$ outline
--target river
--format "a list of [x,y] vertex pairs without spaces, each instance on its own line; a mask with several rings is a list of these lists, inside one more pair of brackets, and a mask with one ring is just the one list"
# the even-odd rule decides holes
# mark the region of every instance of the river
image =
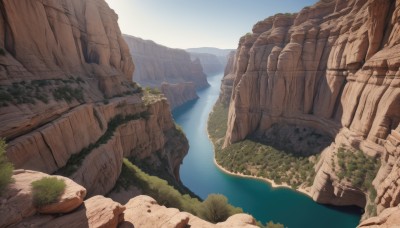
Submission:
[[218,97],[222,74],[208,77],[208,80],[211,86],[198,92],[200,99],[188,103],[174,110],[173,115],[177,123],[181,125],[189,141],[190,147],[189,153],[185,158],[180,170],[181,178],[184,184],[195,193],[204,199],[208,194],[215,193],[226,195],[230,203],[241,208],[246,212],[253,215],[256,219],[264,223],[268,221],[272,221],[281,223],[290,228],[305,227],[309,228],[313,227],[320,228],[337,228],[356,227],[360,218],[359,210],[352,208],[340,208],[318,204],[307,196],[292,190],[285,188],[272,188],[270,184],[258,180],[233,176],[224,173],[217,168],[213,162],[213,158],[214,154],[212,142],[209,140],[206,128],[208,116]]

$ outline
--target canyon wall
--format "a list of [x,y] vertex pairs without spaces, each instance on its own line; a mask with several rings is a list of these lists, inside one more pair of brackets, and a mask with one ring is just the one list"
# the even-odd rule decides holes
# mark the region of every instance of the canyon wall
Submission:
[[32,0],[10,1],[6,0],[1,3],[0,26],[1,26],[0,47],[0,137],[8,140],[7,156],[17,169],[29,169],[49,173],[57,173],[69,177],[86,188],[88,196],[107,193],[112,189],[121,171],[123,157],[132,157],[139,160],[150,160],[153,166],[162,168],[179,182],[179,167],[188,149],[188,141],[176,128],[169,110],[169,105],[164,97],[143,91],[131,79],[134,66],[128,47],[124,40],[117,23],[118,16],[108,6],[104,0],[74,0],[40,1]]
[[236,53],[237,52],[233,51],[229,53],[228,59],[224,72],[224,76],[221,82],[220,93],[218,100],[218,101],[226,106],[228,106],[229,105],[232,92],[233,85],[235,78],[236,59]]
[[188,83],[171,84],[167,83],[163,83],[161,86],[161,91],[166,97],[170,104],[170,108],[173,109],[191,100],[199,99],[198,98],[198,97],[194,83],[190,82],[186,82]]
[[189,52],[190,55],[192,60],[194,60],[199,59],[203,69],[205,73],[209,76],[211,76],[221,72],[224,70],[224,66],[226,63],[226,59],[224,62],[220,55],[219,57],[215,55],[207,53],[193,53]]
[[139,38],[127,35],[123,35],[128,45],[136,66],[136,69],[133,75],[133,80],[143,86],[158,87],[164,82],[175,84],[185,82],[193,82],[196,86],[197,89],[203,88],[208,86],[207,80],[199,61],[192,61],[189,54],[185,50],[169,48],[158,44],[152,41]]
[[[123,35],[128,45],[136,66],[136,69],[133,75],[133,80],[144,87],[159,88],[164,91],[169,91],[166,95],[171,105],[172,109],[186,102],[197,98],[196,89],[204,88],[208,86],[207,77],[204,73],[202,65],[198,59],[191,60],[189,53],[183,50],[170,48],[160,45],[150,40],[143,40],[143,39],[128,35]],[[169,88],[180,88],[172,93]],[[194,91],[192,84],[195,86]]]
[[252,31],[240,39],[234,62],[229,71],[234,79],[228,121],[228,127],[224,147],[252,135],[263,137],[273,125],[288,124],[310,127],[317,130],[334,139],[332,145],[324,150],[316,167],[316,175],[313,186],[309,190],[311,196],[318,202],[339,205],[357,205],[363,207],[367,205],[366,193],[348,183],[339,180],[332,166],[332,160],[337,160],[336,153],[340,147],[347,147],[362,151],[369,156],[375,156],[381,159],[381,167],[373,183],[377,193],[375,200],[378,214],[386,208],[399,206],[400,198],[400,175],[399,171],[400,143],[400,79],[399,75],[400,57],[400,1],[392,0],[322,0],[311,7],[307,7],[295,14],[278,14],[255,24]]

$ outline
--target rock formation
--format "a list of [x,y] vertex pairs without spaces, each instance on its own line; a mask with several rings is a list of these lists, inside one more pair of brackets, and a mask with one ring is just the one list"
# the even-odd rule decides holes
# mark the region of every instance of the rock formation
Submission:
[[399,227],[400,221],[400,208],[398,207],[393,207],[395,208],[390,208],[386,209],[379,214],[379,216],[368,219],[362,222],[358,227],[361,228],[390,228]]
[[150,197],[141,195],[143,196],[138,196],[132,199],[125,205],[126,209],[124,213],[124,222],[119,226],[123,228],[134,227],[152,228],[153,227],[218,227],[249,227],[247,228],[256,227],[254,218],[246,214],[237,214],[230,217],[224,222],[213,224],[203,220],[187,212],[181,212],[177,209],[173,208],[168,208],[158,205],[156,201]]
[[209,76],[211,76],[221,72],[224,70],[224,64],[226,64],[226,60],[222,62],[223,56],[222,58],[212,54],[206,53],[193,53],[189,52],[190,55],[192,60],[194,60],[199,59],[203,69],[205,73]]
[[[128,45],[136,66],[136,69],[133,75],[133,80],[144,87],[159,88],[164,92],[164,90],[169,94],[165,94],[170,104],[172,109],[186,102],[197,98],[196,89],[200,89],[208,86],[208,83],[199,59],[191,60],[190,56],[186,51],[179,49],[173,49],[158,44],[150,40],[143,40],[143,39],[128,35],[123,35]],[[179,88],[177,91],[171,92],[171,88]]]
[[167,83],[163,83],[161,86],[161,92],[166,96],[168,101],[169,101],[171,109],[173,109],[187,102],[188,101],[198,99],[198,95],[196,94],[196,90],[195,85],[191,82],[187,82],[189,83],[171,84]]
[[57,202],[38,209],[33,205],[32,196],[31,183],[36,180],[50,176],[43,173],[27,170],[15,170],[12,178],[16,181],[7,187],[4,195],[0,197],[0,227],[7,227],[84,227],[182,227],[189,225],[193,227],[256,227],[254,218],[246,214],[237,214],[229,218],[224,222],[214,225],[186,212],[181,212],[177,209],[173,208],[168,208],[158,205],[155,200],[147,196],[141,195],[132,199],[124,206],[100,195],[94,196],[83,201],[86,194],[86,189],[67,178],[58,176],[55,177],[63,179],[66,184],[66,189]]
[[207,80],[200,63],[196,60],[192,61],[189,54],[185,50],[169,48],[158,44],[150,40],[146,40],[128,35],[123,35],[128,45],[136,66],[136,69],[133,75],[133,80],[145,87],[147,86],[154,87],[159,87],[163,82],[175,84],[185,82],[193,82],[198,90],[199,89],[208,86]]
[[229,105],[232,92],[232,89],[235,78],[235,72],[234,74],[236,62],[235,57],[235,51],[233,51],[229,53],[228,59],[224,72],[224,76],[222,80],[221,85],[220,93],[218,101],[226,106],[228,106]]
[[264,136],[274,124],[292,124],[313,128],[333,138],[333,144],[325,149],[316,168],[317,174],[313,185],[310,190],[310,195],[318,202],[340,205],[353,205],[366,206],[366,194],[348,183],[342,183],[333,170],[331,160],[335,158],[336,152],[342,145],[362,151],[367,155],[380,157],[382,165],[373,183],[377,193],[376,202],[378,215],[386,208],[397,206],[400,201],[399,174],[400,140],[400,80],[399,76],[400,56],[400,31],[400,2],[393,0],[322,0],[312,6],[305,8],[296,14],[278,14],[255,24],[252,31],[240,39],[234,62],[230,71],[234,80],[228,119],[228,128],[224,146],[241,140],[250,135]]
[[117,16],[104,0],[77,0],[39,1],[22,0],[20,1],[5,1],[0,5],[2,33],[0,40],[0,137],[6,138],[8,144],[7,156],[17,169],[29,169],[49,173],[58,173],[69,177],[86,188],[88,196],[107,193],[112,189],[121,171],[122,157],[132,157],[152,160],[155,167],[168,165],[162,168],[179,182],[179,167],[188,149],[187,139],[176,130],[166,99],[162,97],[143,92],[131,79],[134,67],[129,51],[117,24]]

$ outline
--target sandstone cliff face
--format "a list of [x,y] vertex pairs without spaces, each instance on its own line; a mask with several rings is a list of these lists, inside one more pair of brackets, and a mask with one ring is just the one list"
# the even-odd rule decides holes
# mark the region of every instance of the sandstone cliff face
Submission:
[[173,109],[191,100],[193,100],[198,99],[198,95],[197,95],[195,86],[193,83],[189,82],[190,83],[183,83],[175,84],[163,83],[161,86],[161,91],[166,97],[169,102],[171,109]]
[[124,34],[124,38],[128,45],[136,66],[136,69],[133,75],[133,80],[144,86],[156,87],[160,87],[163,82],[174,84],[186,82],[193,82],[197,89],[207,87],[208,83],[199,60],[192,61],[189,54],[185,51],[180,49],[174,49],[163,46],[149,40],[145,40]]
[[224,72],[224,76],[221,82],[220,94],[219,97],[218,102],[220,102],[225,105],[229,105],[232,92],[232,89],[235,78],[236,58],[236,53],[237,52],[233,51],[229,53],[228,59]]
[[69,176],[87,189],[88,196],[106,193],[112,189],[120,173],[123,157],[132,157],[153,160],[154,166],[162,166],[161,158],[168,162],[165,169],[179,182],[179,166],[188,149],[188,144],[184,136],[177,134],[166,99],[143,92],[131,79],[134,67],[128,48],[122,36],[117,23],[117,16],[108,6],[104,0],[79,0],[37,1],[23,0],[21,1],[2,1],[0,19],[1,31],[0,46],[3,54],[0,54],[0,137],[6,138],[8,144],[7,155],[17,169],[30,169],[47,173],[57,172]]
[[382,160],[382,166],[373,183],[378,193],[375,201],[378,205],[378,214],[385,208],[396,206],[400,201],[400,196],[398,164],[399,160],[400,85],[399,72],[400,61],[399,30],[400,2],[392,0],[352,0],[348,1],[336,0],[324,0],[304,9],[297,14],[279,14],[257,23],[253,28],[253,33],[241,38],[231,71],[234,75],[233,91],[229,111],[228,129],[225,146],[240,140],[251,134],[264,135],[272,125],[281,123],[301,125],[316,129],[333,138],[333,144],[324,151],[322,158],[316,168],[317,174],[310,192],[315,201],[340,205],[353,205],[365,206],[365,196],[363,192],[351,186],[343,185],[333,173],[330,160],[335,156],[335,152],[342,144],[362,151],[371,156],[379,156]]

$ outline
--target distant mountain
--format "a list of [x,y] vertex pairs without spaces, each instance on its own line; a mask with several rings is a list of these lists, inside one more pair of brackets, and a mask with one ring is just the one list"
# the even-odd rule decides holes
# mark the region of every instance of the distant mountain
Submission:
[[235,51],[235,49],[222,49],[211,47],[202,47],[198,48],[189,48],[185,50],[192,53],[205,53],[212,54],[218,56],[228,56],[231,51]]

